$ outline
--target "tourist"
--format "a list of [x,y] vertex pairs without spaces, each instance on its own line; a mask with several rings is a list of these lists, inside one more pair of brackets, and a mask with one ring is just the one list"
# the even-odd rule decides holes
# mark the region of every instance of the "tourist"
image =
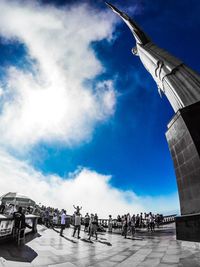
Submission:
[[131,218],[131,231],[132,239],[134,237],[135,233],[135,216],[134,214]]
[[121,233],[123,236],[123,225],[124,219],[124,215],[122,215],[121,218]]
[[127,219],[127,215],[125,215],[123,216],[122,227],[122,234],[124,237],[125,239],[127,236],[127,232],[128,226]]
[[16,228],[25,228],[25,216],[23,212],[22,207],[19,207],[17,212],[16,210],[13,214],[14,222],[15,229]]
[[18,236],[19,239],[19,237],[22,238],[24,236],[25,232],[25,228],[27,227],[31,229],[33,228],[27,224],[25,220],[25,215],[21,206],[20,208],[19,206],[18,211],[13,212],[14,225],[14,229],[15,233],[16,233],[21,236]]
[[149,216],[149,217],[150,231],[153,232],[154,232],[155,228],[155,221],[154,216],[150,211]]
[[106,219],[103,224],[103,227],[107,228],[108,227]]
[[143,221],[144,227],[147,227],[147,219],[148,215],[145,211],[144,214],[144,221],[143,219],[144,223]]
[[163,215],[161,214],[157,214],[155,217],[155,222],[158,229],[160,225],[161,224],[163,219]]
[[94,233],[96,237],[96,241],[98,237],[97,236],[98,219],[98,218],[97,214],[93,215],[94,214],[91,214],[90,219],[90,224],[89,239],[88,237],[89,241],[91,239],[91,235],[92,237]]
[[140,213],[139,220],[139,228],[142,228],[143,226],[143,213]]
[[122,220],[119,214],[117,217],[117,229],[123,230],[122,229]]
[[79,214],[81,209],[83,208],[78,206],[76,207],[74,204],[73,206],[76,211],[74,211],[78,214]]
[[88,213],[86,213],[84,220],[84,226],[85,224],[84,232],[87,232],[89,227],[90,217]]
[[81,214],[77,212],[75,212],[75,220],[74,227],[73,238],[75,235],[77,229],[78,231],[78,240],[80,238],[80,234],[81,224]]
[[148,214],[146,214],[146,224],[147,230],[149,233],[150,229],[150,215]]
[[117,221],[118,220],[114,219],[112,221],[112,229],[116,229],[117,227]]
[[129,213],[127,215],[127,234],[128,232],[131,233],[131,217]]
[[65,228],[66,223],[66,219],[67,215],[66,217],[66,212],[63,208],[61,215],[61,225],[60,236],[63,236],[63,231]]
[[108,232],[111,233],[112,233],[112,225],[113,227],[112,220],[113,222],[112,218],[112,217],[113,216],[109,215],[108,224]]
[[140,223],[140,219],[139,214],[137,214],[136,219],[135,227],[138,228],[139,228]]
[[46,208],[44,212],[44,225],[49,228],[50,224],[50,219],[49,208]]
[[91,213],[90,216],[89,229],[89,235],[93,236],[91,235],[93,235],[92,229],[93,231],[93,227],[92,227],[94,219],[94,214]]
[[53,226],[58,224],[58,216],[57,212],[54,212],[53,217]]

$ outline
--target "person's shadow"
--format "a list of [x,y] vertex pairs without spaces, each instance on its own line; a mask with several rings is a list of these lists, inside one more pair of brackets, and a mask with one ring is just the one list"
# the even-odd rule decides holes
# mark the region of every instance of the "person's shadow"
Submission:
[[3,242],[1,240],[0,247],[0,264],[2,261],[2,263],[6,260],[12,261],[23,262],[32,262],[38,255],[34,250],[27,245],[26,244],[35,238],[41,236],[38,234],[28,234],[26,237],[25,241],[25,245],[20,245],[18,246],[16,242],[13,239],[6,242],[7,241]]

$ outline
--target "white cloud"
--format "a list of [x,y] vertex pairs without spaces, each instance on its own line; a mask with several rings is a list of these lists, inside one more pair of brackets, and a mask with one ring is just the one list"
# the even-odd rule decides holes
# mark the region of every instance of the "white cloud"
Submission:
[[110,213],[115,217],[115,216],[129,212],[134,213],[145,211],[162,212],[167,211],[178,210],[178,199],[177,194],[167,196],[153,197],[150,196],[142,197],[137,196],[133,191],[126,191],[120,190],[110,185],[111,176],[103,175],[91,170],[84,168],[70,175],[67,180],[55,175],[50,175],[46,176],[35,170],[25,162],[20,161],[12,157],[4,152],[0,152],[0,196],[10,191],[24,194],[32,198],[38,203],[40,202],[46,205],[50,205],[54,207],[65,208],[70,215],[73,211],[73,205],[79,205],[83,207],[82,213],[89,212],[97,212],[100,218],[107,218]]
[[39,142],[59,142],[68,146],[90,139],[96,123],[105,120],[115,112],[116,94],[111,80],[96,84],[95,88],[84,85],[84,80],[94,79],[96,75],[100,74],[104,69],[91,47],[92,42],[104,39],[112,40],[112,33],[114,26],[113,16],[107,16],[104,12],[92,10],[87,4],[69,6],[61,9],[51,6],[42,6],[36,1],[12,1],[0,0],[0,35],[10,41],[17,40],[25,45],[27,52],[26,58],[31,62],[32,66],[27,69],[21,69],[10,65],[7,70],[7,78],[0,118],[0,127],[1,143],[8,145],[16,149],[27,149]]

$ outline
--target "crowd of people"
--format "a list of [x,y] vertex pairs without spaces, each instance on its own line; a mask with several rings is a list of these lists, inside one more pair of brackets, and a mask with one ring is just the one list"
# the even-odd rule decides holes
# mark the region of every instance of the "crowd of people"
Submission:
[[[136,215],[134,214],[131,216],[129,213],[122,216],[118,215],[116,220],[113,220],[111,215],[109,215],[108,224],[107,223],[108,231],[108,232],[112,232],[114,228],[115,229],[121,229],[122,236],[123,234],[126,239],[128,233],[130,233],[133,237],[136,231],[136,229],[146,228],[148,230],[146,231],[154,232],[155,230],[155,226],[159,227],[159,226],[163,221],[164,218],[162,214],[157,214],[155,215],[150,212],[148,213],[141,213]],[[104,223],[103,224],[105,227]]]
[[61,225],[61,229],[60,233],[61,237],[66,226],[74,225],[73,237],[75,237],[77,232],[77,238],[80,238],[80,234],[81,226],[83,226],[84,232],[87,232],[89,237],[88,236],[89,241],[92,236],[95,236],[97,240],[97,232],[107,231],[110,233],[117,230],[126,238],[128,234],[134,237],[136,229],[146,229],[150,232],[155,232],[155,227],[159,227],[163,220],[163,215],[159,214],[155,215],[151,213],[142,213],[135,215],[126,214],[122,216],[118,215],[116,219],[112,219],[112,215],[109,215],[108,219],[99,219],[97,214],[90,214],[88,213],[84,216],[81,215],[81,211],[82,207],[74,206],[74,214],[71,216],[67,215],[65,210],[60,211],[57,209],[47,208],[43,206],[42,208],[43,212],[41,214],[41,219],[42,223],[48,227]]
[[[20,212],[25,215],[32,214],[39,216],[39,223],[43,224],[49,228],[60,227],[60,235],[63,236],[63,230],[71,225],[74,227],[73,233],[73,237],[75,237],[77,233],[77,238],[81,238],[80,237],[81,224],[84,228],[84,232],[88,233],[88,239],[90,240],[93,235],[96,239],[98,238],[97,233],[101,231],[107,231],[110,233],[117,230],[126,238],[128,234],[134,237],[136,229],[146,228],[149,232],[155,232],[155,226],[159,227],[163,220],[163,215],[159,214],[155,215],[151,213],[142,213],[135,215],[126,214],[122,216],[118,215],[116,219],[112,219],[112,215],[109,215],[108,219],[99,219],[97,214],[90,214],[88,213],[84,216],[81,215],[81,211],[82,207],[74,206],[74,215],[67,215],[66,210],[61,210],[50,207],[46,207],[40,204],[33,207],[27,207],[23,209],[20,206]],[[0,214],[15,215],[17,211],[16,206],[12,204],[6,204],[8,205],[0,204]]]
[[[97,240],[97,234],[99,222],[98,224],[98,218],[97,214],[92,214],[89,216],[88,212],[83,219],[80,212],[80,211],[82,208],[83,207],[75,206],[74,207],[75,210],[73,216],[71,216],[71,224],[75,225],[74,226],[73,235],[71,236],[75,237],[77,231],[77,237],[79,240],[80,236],[81,225],[84,225],[84,232],[88,232],[88,240],[90,240],[93,235]],[[60,234],[62,237],[63,233],[64,228],[65,230],[66,225],[66,221],[67,217],[66,212],[65,210],[62,210],[61,219],[61,227]]]

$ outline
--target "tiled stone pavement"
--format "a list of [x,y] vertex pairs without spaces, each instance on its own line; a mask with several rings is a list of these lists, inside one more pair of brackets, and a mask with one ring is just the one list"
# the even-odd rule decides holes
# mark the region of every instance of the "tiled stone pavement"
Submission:
[[38,236],[25,244],[27,245],[18,247],[9,243],[0,245],[0,267],[5,266],[13,266],[17,267],[34,266],[63,267],[87,266],[108,267],[112,266],[125,267],[169,267],[196,267],[200,266],[200,249],[192,243],[187,242],[187,246],[183,246],[185,242],[176,241],[174,225],[172,225],[161,229],[152,234],[145,231],[137,233],[134,240],[129,239],[125,239],[121,236],[116,234],[101,234],[98,241],[92,239],[92,242],[87,242],[87,235],[81,231],[81,239],[72,238],[72,229],[66,229],[64,232],[64,237],[60,237],[56,231],[39,226]]

